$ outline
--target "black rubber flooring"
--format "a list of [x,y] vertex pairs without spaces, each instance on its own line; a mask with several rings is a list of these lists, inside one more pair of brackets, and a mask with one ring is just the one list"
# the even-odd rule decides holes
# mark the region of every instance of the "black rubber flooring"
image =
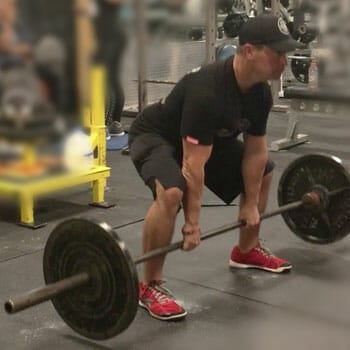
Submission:
[[[279,275],[258,271],[234,271],[229,269],[228,262],[231,249],[237,238],[237,231],[228,233],[202,243],[201,247],[190,253],[179,251],[169,254],[164,271],[168,286],[189,311],[186,321],[166,323],[152,319],[141,309],[129,328],[119,336],[104,342],[96,342],[80,337],[68,328],[58,316],[49,302],[10,317],[0,310],[0,350],[35,349],[153,349],[192,349],[287,350],[291,349],[350,350],[350,304],[348,300],[350,287],[350,242],[348,238],[329,246],[315,246],[302,241],[292,234],[280,216],[264,221],[261,237],[273,252],[290,260],[295,265],[291,273]],[[4,203],[0,203],[0,272],[1,280],[0,297],[2,302],[10,296],[42,285],[42,253],[48,234],[57,223],[72,216],[90,216],[120,227],[116,229],[134,258],[141,253],[142,218],[152,200],[149,191],[138,177],[129,158],[118,152],[108,152],[108,162],[112,169],[112,175],[108,182],[106,199],[117,204],[115,208],[104,210],[86,206],[91,199],[91,193],[88,186],[79,187],[73,191],[39,203],[36,214],[40,220],[48,222],[46,227],[34,231],[16,226],[17,208]],[[334,154],[343,159],[346,166],[350,164],[349,140],[350,121],[345,118],[321,117],[310,116],[301,120],[300,132],[309,133],[311,142],[286,151],[271,154],[277,164],[269,206],[270,210],[277,206],[276,194],[278,181],[283,170],[292,160],[303,154],[317,152]],[[207,230],[236,220],[237,207],[219,207],[203,207],[202,229]],[[287,121],[287,115],[273,113],[270,118],[268,137],[270,141],[284,137]],[[203,204],[222,204],[214,195],[205,191]],[[177,233],[183,221],[179,214]],[[178,232],[173,239],[181,239]],[[137,266],[140,273],[143,266]]]

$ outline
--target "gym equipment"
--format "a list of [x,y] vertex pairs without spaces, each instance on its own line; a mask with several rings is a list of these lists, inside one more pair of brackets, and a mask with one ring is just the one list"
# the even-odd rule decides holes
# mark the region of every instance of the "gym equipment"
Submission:
[[294,29],[293,35],[294,39],[301,42],[305,44],[308,44],[315,40],[319,34],[319,28],[316,24],[310,23],[304,23],[298,27]]
[[202,40],[203,38],[204,33],[202,28],[191,28],[188,33],[188,36],[190,40],[197,41]]
[[[271,0],[263,0],[263,4],[265,8],[270,8],[272,7],[272,3]],[[280,3],[283,7],[288,8],[289,6],[289,0],[280,0]]]
[[108,138],[107,139],[107,150],[111,151],[118,150],[123,150],[126,148],[128,148],[128,142],[129,138],[127,133],[123,134],[125,135],[115,136],[111,136]]
[[33,52],[33,58],[36,64],[45,67],[51,72],[58,76],[64,77],[65,71],[65,66],[67,58],[68,53],[64,41],[57,36],[50,34],[45,34],[38,42],[35,46]]
[[242,12],[233,12],[229,14],[228,14],[223,23],[223,28],[225,33],[227,37],[231,38],[235,38],[237,37],[242,26],[249,18],[247,14]]
[[236,54],[237,47],[235,45],[229,44],[224,44],[220,46],[219,46],[217,50],[217,60],[220,61],[226,60],[229,57]]
[[310,67],[311,61],[311,57],[308,57],[305,55],[302,56],[298,54],[295,54],[291,59],[290,63],[291,65],[291,70],[294,76],[297,80],[298,81],[304,84],[308,84],[308,72]]
[[230,13],[232,10],[234,3],[234,1],[232,0],[217,0],[216,7],[217,5],[217,10],[222,13]]
[[[43,265],[45,281],[47,285],[6,301],[4,306],[7,313],[12,314],[51,299],[56,310],[65,322],[78,333],[88,338],[102,340],[116,336],[130,325],[136,315],[138,302],[138,280],[136,270],[136,265],[150,259],[182,248],[183,241],[178,241],[167,246],[149,252],[133,261],[125,245],[111,227],[107,224],[88,219],[76,218],[65,221],[58,225],[49,236],[44,253]],[[342,238],[350,232],[350,176],[338,158],[319,154],[303,156],[290,164],[284,172],[279,183],[279,202],[282,206],[271,212],[262,215],[261,220],[281,214],[291,229],[300,237],[312,243],[328,243]],[[200,237],[202,241],[243,226],[244,222],[239,221],[208,231]]]
[[309,192],[317,194],[319,203],[314,210],[309,210],[304,207],[300,207],[296,210],[288,211],[281,213],[288,227],[298,236],[309,243],[326,244],[331,243],[339,240],[347,236],[350,231],[350,189],[342,191],[336,196],[329,196],[329,192],[336,191],[339,189],[347,187],[349,182],[349,174],[337,159],[333,157],[326,157],[322,155],[310,155],[296,159],[290,164],[284,172],[281,178],[278,190],[278,204],[282,206],[302,198],[303,194]]
[[316,2],[307,0],[303,0],[298,7],[294,8],[291,13],[293,18],[293,29],[291,33],[294,39],[303,43],[308,44],[315,40],[319,33],[320,29],[318,24],[319,22],[319,6]]
[[[61,166],[61,159],[56,172],[56,162],[52,165],[42,162],[43,157],[36,150],[41,146],[37,128],[30,129],[28,123],[25,124],[25,134],[32,135],[37,140],[34,145],[32,140],[25,139],[23,154],[20,164],[6,168],[2,167],[0,181],[0,191],[2,196],[17,199],[20,209],[20,225],[35,229],[44,226],[46,223],[36,221],[34,218],[34,204],[37,198],[41,198],[48,194],[87,183],[92,184],[92,201],[91,205],[106,208],[114,205],[106,203],[104,199],[104,191],[106,184],[106,179],[110,174],[110,168],[106,166],[106,132],[104,116],[105,103],[104,90],[104,68],[100,66],[94,66],[91,70],[91,84],[88,85],[91,87],[91,100],[88,105],[84,106],[82,113],[84,127],[89,131],[89,137],[92,145],[93,153],[93,168],[82,171],[62,171]],[[44,136],[45,140],[49,134],[47,129]],[[53,128],[54,121],[51,121],[49,127]],[[1,132],[1,121],[0,123],[0,134]]]
[[63,128],[63,120],[58,116],[53,107],[45,98],[42,93],[41,88],[40,81],[32,67],[28,67],[20,65],[7,70],[1,74],[0,81],[0,88],[1,92],[0,103],[0,137],[6,140],[24,142],[51,139],[56,136],[58,137],[64,132]]

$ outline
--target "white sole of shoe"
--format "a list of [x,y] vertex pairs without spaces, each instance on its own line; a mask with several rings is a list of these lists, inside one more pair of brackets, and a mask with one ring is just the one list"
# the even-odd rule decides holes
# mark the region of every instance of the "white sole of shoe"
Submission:
[[109,132],[109,135],[114,137],[118,136],[118,137],[126,135],[125,134],[125,132],[117,133]]
[[166,321],[179,320],[185,318],[187,314],[187,313],[185,310],[183,313],[170,316],[162,317],[155,314],[148,309],[148,307],[139,300],[139,306],[146,310],[152,317],[159,320]]
[[270,272],[277,273],[281,273],[285,271],[290,270],[292,269],[292,265],[279,267],[278,269],[273,269],[256,265],[242,264],[230,260],[229,264],[232,268],[251,269],[258,269]]

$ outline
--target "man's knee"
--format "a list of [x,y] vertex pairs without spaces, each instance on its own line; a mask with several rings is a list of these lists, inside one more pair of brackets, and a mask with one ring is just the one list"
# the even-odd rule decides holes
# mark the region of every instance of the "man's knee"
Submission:
[[155,180],[156,188],[156,200],[162,204],[166,208],[171,211],[173,211],[177,213],[181,204],[183,197],[183,192],[180,188],[176,187],[172,187],[167,189],[164,188],[161,183],[157,180]]

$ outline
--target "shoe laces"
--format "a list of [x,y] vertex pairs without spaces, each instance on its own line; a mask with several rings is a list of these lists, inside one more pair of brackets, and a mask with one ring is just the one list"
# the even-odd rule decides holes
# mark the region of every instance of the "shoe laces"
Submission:
[[259,240],[259,244],[258,245],[255,249],[264,255],[264,256],[272,258],[275,257],[273,253],[266,247],[262,244],[261,240]]
[[153,281],[148,284],[147,288],[151,293],[151,294],[158,303],[163,304],[168,302],[171,301],[172,295],[168,289],[160,285],[164,282],[162,281]]

